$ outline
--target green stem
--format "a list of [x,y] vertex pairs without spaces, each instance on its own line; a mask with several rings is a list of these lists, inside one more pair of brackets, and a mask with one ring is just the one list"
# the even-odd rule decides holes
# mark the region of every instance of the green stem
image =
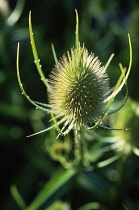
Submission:
[[75,144],[75,148],[74,153],[75,151],[75,157],[76,163],[78,163],[80,165],[84,165],[84,157],[85,151],[84,153],[84,148],[83,144],[84,146],[82,135],[81,128],[78,128],[78,126],[75,130],[75,140],[74,138]]

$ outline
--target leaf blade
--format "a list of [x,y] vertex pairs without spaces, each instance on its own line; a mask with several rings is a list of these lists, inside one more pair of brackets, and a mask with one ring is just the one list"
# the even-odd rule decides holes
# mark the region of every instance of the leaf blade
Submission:
[[61,170],[56,173],[56,174],[44,188],[38,195],[35,199],[26,209],[27,210],[36,210],[45,202],[59,189],[69,180],[75,175],[76,171],[74,168],[70,168],[70,169],[62,171]]

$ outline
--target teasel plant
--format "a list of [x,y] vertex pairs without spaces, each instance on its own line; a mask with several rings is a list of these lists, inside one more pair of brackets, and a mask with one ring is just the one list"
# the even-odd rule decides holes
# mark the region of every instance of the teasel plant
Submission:
[[[55,65],[50,74],[50,79],[46,78],[43,72],[38,55],[34,38],[31,19],[31,11],[29,15],[29,29],[31,45],[35,64],[42,81],[47,89],[49,104],[45,104],[32,100],[27,94],[21,81],[19,70],[19,49],[20,45],[18,42],[17,51],[17,58],[16,62],[18,82],[23,95],[27,98],[27,100],[37,108],[46,112],[50,115],[53,125],[43,130],[28,136],[29,137],[48,131],[52,129],[56,129],[58,133],[57,139],[61,135],[66,136],[72,129],[74,132],[73,146],[74,160],[72,164],[88,165],[86,141],[84,138],[84,130],[94,130],[100,127],[111,130],[119,130],[124,128],[112,128],[104,122],[104,118],[119,111],[126,103],[128,96],[127,80],[132,66],[132,47],[129,33],[128,35],[130,60],[128,68],[123,67],[123,65],[119,64],[120,71],[121,73],[117,82],[113,88],[110,88],[109,82],[109,78],[106,72],[114,54],[111,55],[106,64],[103,67],[97,56],[96,58],[93,53],[89,53],[84,44],[81,44],[79,40],[79,22],[77,9],[75,10],[76,16],[75,45],[76,46],[72,48],[58,60],[53,43],[52,45],[52,52],[54,57]],[[125,85],[126,91],[124,101],[117,109],[111,109],[112,103],[117,95]],[[63,149],[62,145],[59,147]]]

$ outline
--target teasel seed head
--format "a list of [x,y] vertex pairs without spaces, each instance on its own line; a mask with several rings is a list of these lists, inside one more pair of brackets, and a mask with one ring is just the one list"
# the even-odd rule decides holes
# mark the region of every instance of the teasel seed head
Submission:
[[[50,76],[49,83],[43,72],[38,55],[34,38],[31,20],[31,11],[29,14],[29,28],[31,45],[34,58],[37,69],[42,81],[46,87],[48,92],[49,104],[39,103],[41,102],[34,101],[28,96],[25,90],[21,81],[19,69],[19,42],[17,48],[17,56],[16,60],[17,76],[19,85],[23,95],[25,96],[27,100],[37,108],[47,112],[51,114],[51,118],[55,124],[45,129],[35,133],[27,136],[29,137],[45,132],[55,127],[59,134],[57,135],[66,135],[73,127],[75,132],[75,136],[78,137],[79,131],[81,126],[85,126],[89,129],[94,129],[100,126],[104,128],[112,130],[111,128],[102,124],[104,119],[106,115],[110,115],[120,110],[125,104],[127,100],[128,96],[127,80],[131,70],[132,64],[132,46],[130,36],[128,33],[129,49],[130,58],[127,70],[125,69],[121,63],[119,65],[121,74],[111,93],[109,89],[109,79],[107,76],[106,71],[114,55],[114,54],[111,55],[104,67],[101,64],[98,58],[94,56],[94,54],[89,54],[87,50],[84,45],[81,47],[79,39],[79,26],[78,13],[75,9],[76,15],[75,45],[75,48],[72,48],[65,56],[64,54],[58,62],[54,46],[52,43],[52,51],[56,65],[52,71]],[[126,93],[124,101],[118,108],[114,109],[109,109],[116,96],[120,92],[125,84],[126,89]],[[63,122],[62,130],[60,127]]]
[[84,45],[81,48],[80,44],[77,48],[73,49],[69,52],[67,52],[67,55],[63,55],[61,59],[57,63],[51,73],[49,83],[50,83],[49,100],[52,110],[56,117],[64,120],[66,125],[70,125],[71,128],[75,126],[90,126],[96,122],[100,117],[104,113],[105,105],[104,101],[108,94],[109,90],[109,80],[106,73],[104,68],[101,64],[98,58],[93,55],[95,54],[89,54],[87,50]]
[[113,136],[117,137],[114,139],[116,140],[114,144],[116,145],[116,150],[117,152],[121,152],[128,155],[129,154],[132,152],[139,156],[139,137],[138,139],[139,133],[138,127],[139,123],[139,104],[130,98],[129,98],[126,104],[125,110],[118,112],[117,113],[112,121],[114,127],[123,127],[128,128],[127,131],[123,130],[122,130],[119,132],[115,130],[112,131],[113,135]]

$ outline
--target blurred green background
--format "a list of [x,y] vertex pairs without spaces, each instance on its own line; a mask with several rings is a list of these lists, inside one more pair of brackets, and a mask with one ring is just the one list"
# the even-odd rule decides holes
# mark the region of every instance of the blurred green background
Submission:
[[[16,51],[17,43],[20,42],[20,69],[22,81],[25,89],[29,96],[34,100],[47,103],[47,97],[46,90],[41,81],[37,73],[33,60],[29,37],[28,24],[28,19],[29,11],[32,10],[32,21],[34,33],[40,60],[46,77],[49,77],[50,72],[54,65],[54,61],[51,49],[51,43],[54,43],[58,58],[62,56],[68,50],[74,46],[75,30],[75,9],[78,9],[80,24],[80,41],[85,44],[89,51],[94,53],[101,61],[104,66],[112,52],[115,56],[108,70],[110,77],[111,86],[113,86],[117,80],[119,74],[118,63],[121,62],[124,66],[128,66],[129,58],[129,51],[127,34],[130,33],[133,47],[133,67],[128,81],[129,93],[129,97],[137,103],[139,102],[139,72],[138,68],[139,62],[139,2],[136,0],[116,0],[48,0],[34,1],[32,0],[24,1],[8,0],[0,0],[0,200],[0,209],[7,210],[16,210],[20,209],[13,198],[10,192],[10,185],[15,184],[28,205],[43,187],[59,169],[63,168],[59,162],[52,159],[46,149],[46,143],[51,138],[55,139],[56,135],[53,131],[48,132],[29,138],[25,138],[28,135],[48,127],[50,116],[44,112],[35,109],[23,96],[18,85],[16,73]],[[123,168],[115,163],[100,169],[96,168],[93,173],[84,171],[79,177],[75,177],[67,183],[65,189],[61,189],[61,194],[52,197],[51,205],[57,199],[67,203],[61,207],[55,206],[51,209],[71,209],[75,210],[88,203],[93,202],[91,209],[110,210],[119,210],[123,209],[134,210],[139,210],[139,158],[132,154]],[[102,135],[112,135],[104,129]],[[47,203],[47,206],[41,207],[40,210],[47,209],[50,204]],[[123,90],[119,100],[125,95],[125,91]],[[139,120],[133,117],[132,121]],[[122,176],[121,180],[116,178]],[[13,12],[16,6],[19,7]],[[139,122],[136,129],[138,131]]]

